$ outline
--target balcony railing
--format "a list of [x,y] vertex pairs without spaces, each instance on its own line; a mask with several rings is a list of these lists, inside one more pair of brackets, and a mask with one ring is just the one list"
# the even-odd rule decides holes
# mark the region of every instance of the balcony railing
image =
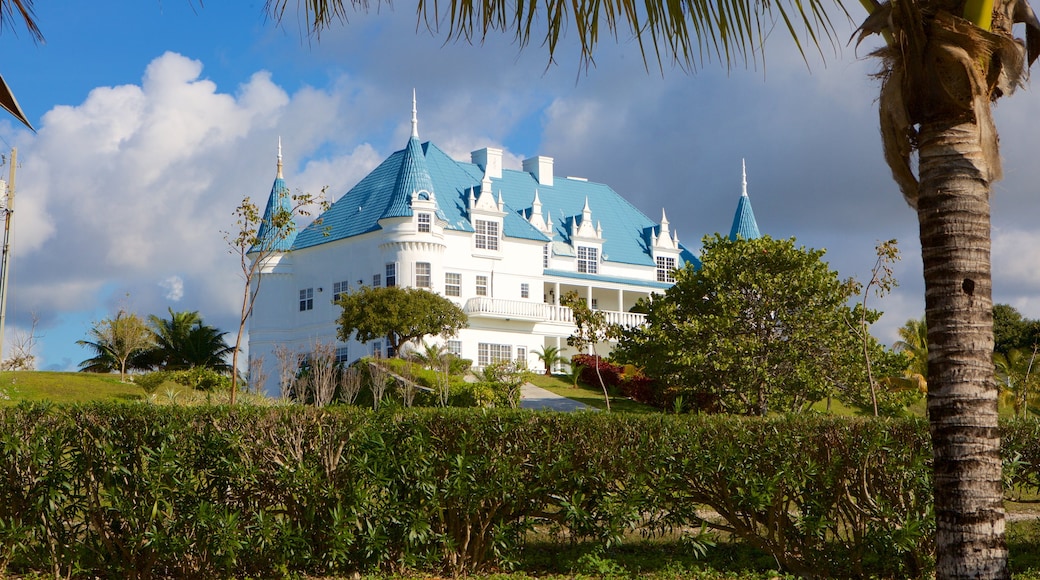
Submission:
[[[463,309],[468,316],[535,321],[540,322],[555,322],[565,324],[573,324],[573,313],[568,307],[537,302],[499,299],[483,297],[476,297],[468,300]],[[639,326],[645,323],[645,315],[636,313],[616,311],[602,311],[606,316],[607,324],[617,324],[627,327]]]

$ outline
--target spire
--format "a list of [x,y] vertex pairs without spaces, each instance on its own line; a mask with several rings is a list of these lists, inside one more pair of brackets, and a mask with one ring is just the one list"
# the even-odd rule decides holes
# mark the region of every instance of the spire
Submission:
[[280,179],[283,178],[283,173],[282,150],[281,139],[279,135],[278,140],[277,168],[276,178]]
[[381,216],[382,218],[412,216],[411,205],[413,198],[434,201],[437,215],[440,219],[445,219],[440,209],[436,204],[433,181],[427,164],[424,150],[418,139],[417,122],[417,113],[415,103],[415,94],[413,88],[412,127],[412,133],[405,148],[401,153],[401,163],[388,207]]
[[416,92],[413,87],[412,113],[411,124],[411,137],[418,139],[417,117],[416,96]]
[[742,197],[748,197],[747,189],[746,168],[746,162],[742,157]]
[[292,201],[290,191],[283,178],[283,168],[280,136],[278,142],[277,171],[257,234],[258,244],[251,248],[250,253],[260,251],[288,251],[292,247],[297,233],[294,221],[290,219],[278,229],[271,223],[283,221],[284,216],[292,214]]
[[758,239],[761,235],[751,205],[750,199],[747,193],[746,165],[742,159],[742,193],[739,199],[729,237],[731,240],[744,239]]

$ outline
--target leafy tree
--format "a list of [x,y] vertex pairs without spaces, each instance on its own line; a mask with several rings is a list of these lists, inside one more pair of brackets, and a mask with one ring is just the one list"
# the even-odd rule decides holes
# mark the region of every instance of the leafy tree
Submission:
[[[680,393],[709,393],[723,411],[762,416],[771,411],[799,411],[835,392],[849,401],[868,388],[861,343],[853,323],[860,318],[847,304],[858,286],[853,280],[843,280],[821,259],[825,252],[797,247],[794,240],[757,239],[732,241],[722,236],[705,238],[699,271],[690,266],[677,272],[676,283],[663,294],[640,302],[636,309],[647,314],[647,325],[624,330],[612,356],[616,360],[638,366],[649,376],[675,386]],[[870,349],[880,357],[882,348],[871,338]]]
[[81,371],[92,367],[101,370],[119,370],[121,382],[125,380],[128,361],[131,357],[152,347],[153,343],[153,335],[143,320],[135,314],[120,310],[115,317],[103,320],[95,324],[88,334],[92,340],[76,341],[82,346],[87,346],[96,350],[98,356],[80,363]]
[[364,342],[385,337],[393,350],[400,354],[402,344],[430,335],[452,336],[467,325],[467,316],[461,309],[449,300],[426,290],[401,287],[383,287],[375,288],[363,286],[342,296],[338,303],[342,309],[339,319],[339,338],[346,342],[356,331],[357,341]]
[[605,399],[606,411],[610,412],[610,403],[608,391],[600,371],[599,358],[596,348],[597,344],[609,340],[617,335],[618,329],[608,324],[604,312],[591,309],[584,298],[580,298],[576,291],[569,291],[561,299],[561,305],[569,307],[572,311],[574,323],[576,327],[575,332],[567,338],[567,344],[582,352],[590,348],[597,362],[595,370]]
[[[232,362],[230,404],[235,404],[237,391],[238,361],[244,330],[260,290],[263,268],[272,260],[288,251],[287,243],[296,231],[295,217],[309,215],[308,207],[317,204],[322,211],[327,207],[323,190],[320,196],[304,193],[292,194],[285,188],[278,192],[277,198],[272,200],[261,215],[259,207],[247,196],[234,211],[236,230],[224,233],[230,253],[238,258],[244,282],[239,322],[235,343],[231,351]],[[281,162],[279,157],[279,178],[281,175]]]
[[534,354],[542,361],[545,368],[544,374],[551,377],[553,368],[558,364],[563,362],[567,359],[562,354],[561,348],[552,345],[543,346],[541,352],[535,352]]
[[1028,350],[1040,342],[1040,321],[1027,319],[1015,308],[1006,304],[995,304],[993,308],[994,352],[1006,354],[1013,349],[1021,349]]
[[[992,378],[993,331],[989,195],[992,183],[1001,177],[997,132],[992,117],[992,103],[1024,83],[1024,74],[1040,53],[1040,22],[1026,0],[859,0],[868,12],[860,36],[880,34],[886,45],[874,54],[883,60],[879,104],[884,157],[909,205],[918,212],[930,347],[928,407],[934,454],[937,565],[937,578],[1008,578],[996,400]],[[848,14],[841,0],[825,0],[761,2],[742,0],[686,3],[661,0],[555,3],[454,0],[445,4],[420,0],[416,15],[431,31],[447,30],[448,38],[481,41],[490,34],[512,33],[521,48],[541,33],[551,63],[563,31],[573,25],[584,63],[591,63],[599,38],[634,38],[645,60],[649,56],[693,71],[705,56],[715,55],[723,64],[758,62],[763,53],[765,33],[780,19],[803,52],[802,37],[836,39],[830,13]],[[349,15],[344,0],[298,0],[314,34]],[[268,13],[280,20],[290,0],[267,0]],[[1026,43],[1014,38],[1013,24],[1025,23]],[[369,4],[353,2],[353,9],[366,9]]]
[[878,398],[877,391],[878,385],[872,367],[871,348],[874,341],[869,331],[869,325],[874,323],[877,319],[867,307],[868,299],[872,293],[880,299],[898,285],[892,269],[892,264],[900,259],[897,240],[893,239],[878,244],[875,249],[877,258],[871,270],[871,277],[863,288],[860,307],[855,310],[859,314],[857,330],[861,340],[870,391],[871,401],[874,415],[878,416]]

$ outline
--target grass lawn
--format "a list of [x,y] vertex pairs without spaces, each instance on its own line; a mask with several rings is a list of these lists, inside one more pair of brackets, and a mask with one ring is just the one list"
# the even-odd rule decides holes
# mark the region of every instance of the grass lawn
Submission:
[[[27,371],[0,371],[0,405],[15,405],[22,401],[49,402],[60,404],[86,403],[98,401],[143,401],[150,398],[141,387],[131,382],[120,382],[118,375],[72,372]],[[175,402],[187,404],[197,403],[206,398],[206,393],[198,392],[179,384],[168,381],[158,388],[153,402],[160,404]],[[209,398],[216,403],[227,402],[220,399],[219,394],[210,394]]]
[[[593,386],[579,382],[578,387],[574,387],[570,380],[559,376],[546,376],[542,374],[537,374],[532,378],[531,383],[556,394],[578,401],[592,407],[605,410],[606,406],[601,388],[597,385]],[[615,393],[610,393],[611,411],[647,414],[660,412],[661,411],[651,406],[636,402],[620,396]]]
[[117,375],[69,372],[21,371],[7,371],[0,374],[0,404],[16,404],[21,401],[48,401],[56,403],[78,403],[115,400],[128,401],[143,400],[146,396],[142,388],[132,383],[121,383]]

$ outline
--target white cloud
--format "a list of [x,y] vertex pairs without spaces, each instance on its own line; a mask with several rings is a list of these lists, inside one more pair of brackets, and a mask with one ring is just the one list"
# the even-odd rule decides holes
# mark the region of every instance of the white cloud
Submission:
[[164,298],[173,302],[178,302],[184,297],[184,284],[183,279],[175,275],[174,276],[170,276],[160,282],[159,281],[159,286],[165,290]]

